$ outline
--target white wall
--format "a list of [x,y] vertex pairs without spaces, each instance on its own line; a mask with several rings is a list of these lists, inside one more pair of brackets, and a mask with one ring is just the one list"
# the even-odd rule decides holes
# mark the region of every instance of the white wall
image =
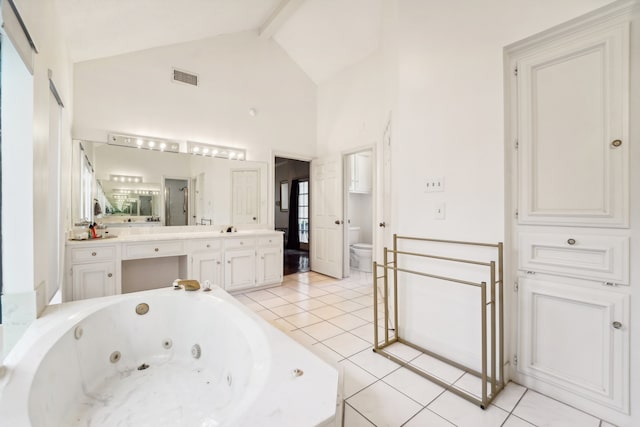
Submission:
[[[75,96],[74,138],[105,141],[109,131],[212,143],[247,148],[247,159],[270,161],[272,149],[309,156],[315,153],[316,87],[274,41],[259,39],[253,31],[186,43],[146,50],[118,56],[75,64]],[[200,79],[200,87],[195,87],[171,82],[172,67],[196,73]],[[248,114],[250,107],[258,110],[255,118]]]
[[[3,175],[10,173],[10,177],[4,177],[3,183],[21,183],[20,190],[27,201],[21,204],[12,191],[3,192],[3,197],[11,198],[3,204],[3,231],[16,230],[18,235],[9,232],[3,236],[4,253],[16,259],[3,259],[5,267],[11,265],[8,276],[5,269],[3,302],[5,313],[5,351],[9,350],[21,333],[42,309],[46,303],[46,291],[48,268],[48,260],[53,258],[49,241],[57,237],[57,232],[48,226],[49,204],[59,202],[48,197],[49,181],[49,156],[58,154],[49,153],[50,92],[48,75],[49,69],[65,107],[62,112],[60,156],[62,160],[60,168],[63,172],[61,187],[63,191],[60,202],[63,222],[69,221],[70,211],[69,197],[71,148],[70,129],[72,113],[72,67],[57,25],[57,15],[52,2],[43,0],[34,1],[16,0],[16,5],[40,53],[35,56],[32,88],[20,87],[19,97],[27,104],[31,104],[31,130],[21,128],[17,135],[3,135],[3,150],[11,146],[19,146],[18,150],[3,154]],[[9,124],[5,117],[15,105],[11,103],[3,109],[3,126]],[[10,88],[3,83],[3,100],[11,101]],[[19,217],[12,216],[16,206],[21,206],[22,211]]]

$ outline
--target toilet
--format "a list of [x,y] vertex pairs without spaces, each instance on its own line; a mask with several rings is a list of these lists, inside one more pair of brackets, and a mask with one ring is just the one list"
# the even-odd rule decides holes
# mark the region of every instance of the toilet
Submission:
[[351,226],[349,229],[349,254],[350,268],[366,272],[372,272],[372,244],[368,243],[360,243],[360,227],[356,226]]

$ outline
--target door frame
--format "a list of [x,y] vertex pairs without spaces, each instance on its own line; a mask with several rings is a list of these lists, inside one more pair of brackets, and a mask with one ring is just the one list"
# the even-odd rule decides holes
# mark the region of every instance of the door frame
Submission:
[[378,168],[377,161],[377,148],[376,144],[370,144],[346,150],[341,152],[342,162],[342,173],[343,177],[342,182],[343,211],[342,215],[344,219],[343,234],[343,277],[350,277],[349,246],[349,240],[348,236],[349,230],[349,222],[348,218],[349,208],[348,203],[349,195],[348,168],[349,168],[347,160],[351,155],[363,152],[371,152],[371,212],[372,222],[371,226],[372,246],[372,259],[376,259],[378,235],[379,230],[376,226],[378,196],[377,175]]

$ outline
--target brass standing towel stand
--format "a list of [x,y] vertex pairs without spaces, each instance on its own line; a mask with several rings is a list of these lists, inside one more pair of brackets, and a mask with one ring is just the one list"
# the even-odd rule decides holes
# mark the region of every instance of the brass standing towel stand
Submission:
[[[393,249],[384,248],[383,264],[373,263],[374,281],[374,351],[473,403],[477,404],[485,410],[504,387],[504,361],[503,270],[503,246],[502,242],[495,244],[445,240],[393,235]],[[481,370],[477,371],[441,355],[421,347],[402,338],[398,317],[398,272],[474,287],[480,289],[481,337]],[[413,366],[384,349],[397,342],[401,343],[480,378],[482,382],[482,398],[454,386]],[[454,263],[479,266],[488,269],[489,283],[483,281],[478,283],[466,280],[402,268],[398,264],[399,257],[419,257]],[[440,256],[424,253],[402,251],[398,249],[398,244],[401,240],[456,245],[463,247],[477,247],[494,248],[498,251],[490,262]],[[383,278],[384,341],[379,340],[378,300],[379,278]],[[394,336],[390,337],[389,295],[390,271],[393,279],[393,314]],[[490,323],[490,340],[488,336],[488,323]],[[379,277],[380,269],[384,274]],[[487,318],[489,306],[489,322]],[[489,300],[486,298],[489,291]],[[388,260],[391,253],[392,259]]]

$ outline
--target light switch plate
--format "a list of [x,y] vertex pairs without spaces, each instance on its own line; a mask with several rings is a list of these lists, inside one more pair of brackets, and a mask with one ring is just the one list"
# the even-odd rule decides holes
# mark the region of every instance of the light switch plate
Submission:
[[444,177],[428,177],[426,183],[425,192],[443,192],[444,190]]

